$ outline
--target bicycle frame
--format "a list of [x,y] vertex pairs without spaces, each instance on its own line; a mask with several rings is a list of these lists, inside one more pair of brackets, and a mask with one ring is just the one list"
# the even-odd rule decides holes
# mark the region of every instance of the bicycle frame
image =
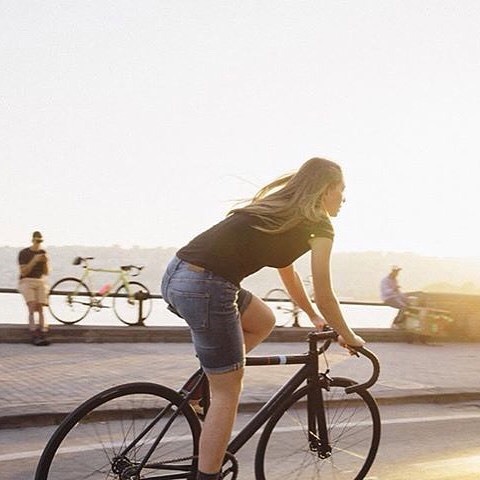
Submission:
[[[116,269],[94,268],[89,266],[87,258],[85,261],[85,265],[83,265],[84,272],[80,278],[79,278],[81,282],[85,283],[91,292],[93,297],[100,297],[99,304],[106,297],[110,294],[112,290],[115,290],[118,286],[122,285],[125,287],[129,299],[135,295],[131,292],[129,284],[129,279],[130,277],[126,270],[122,269]],[[118,274],[114,281],[113,285],[106,291],[100,294],[99,292],[96,293],[92,286],[90,274],[91,272],[110,273],[114,274]]]
[[[296,392],[299,387],[306,381],[307,387],[307,409],[309,432],[309,441],[310,449],[316,452],[320,458],[327,458],[331,453],[331,447],[329,443],[323,398],[320,387],[321,383],[320,377],[329,383],[328,369],[323,373],[319,371],[319,356],[327,350],[330,344],[336,337],[336,332],[312,332],[308,335],[309,349],[308,354],[261,356],[250,356],[246,358],[246,366],[296,365],[303,365],[267,402],[229,443],[227,452],[234,455],[274,414],[283,402]],[[357,350],[371,360],[373,365],[373,372],[371,378],[362,384],[356,384],[346,388],[346,393],[351,393],[368,388],[376,382],[379,374],[379,365],[378,360],[374,354],[366,349],[361,348]],[[185,392],[186,385],[194,383],[193,388],[188,388],[189,392],[185,396],[177,411],[172,415],[171,422],[182,411],[184,406],[189,408],[188,403],[193,392],[200,383],[204,374],[200,368],[190,378],[179,393]],[[164,408],[134,440],[122,450],[119,457],[126,455],[171,407],[171,405]],[[162,439],[163,431],[155,440],[146,456],[138,465],[138,472],[144,467]],[[324,345],[319,348],[317,344],[319,340],[325,340]]]
[[309,430],[309,441],[312,448],[315,440],[319,438],[323,446],[328,446],[328,434],[326,430],[326,421],[323,406],[323,398],[320,391],[319,368],[318,356],[327,349],[329,344],[317,349],[318,338],[314,334],[309,334],[309,353],[302,355],[251,356],[246,358],[246,366],[291,365],[304,365],[281,387],[277,391],[243,428],[230,443],[227,449],[230,453],[234,454],[239,451],[248,440],[267,422],[284,400],[288,398],[306,381],[308,389],[307,398],[308,406],[307,410]]
[[87,285],[92,292],[94,292],[92,285],[90,274],[91,272],[114,273],[118,274],[112,286],[104,293],[100,295],[93,295],[103,298],[109,295],[109,293],[121,284],[123,284],[127,290],[130,297],[130,292],[128,286],[128,275],[125,271],[117,269],[92,268],[88,266],[84,266],[84,271],[80,279],[83,282]]
[[[270,419],[282,402],[288,398],[306,381],[307,385],[307,408],[310,448],[318,453],[321,458],[330,456],[331,450],[328,439],[328,435],[323,398],[320,387],[321,383],[320,377],[329,382],[328,369],[324,372],[319,372],[319,356],[327,350],[331,342],[336,339],[337,333],[333,332],[312,332],[308,334],[309,350],[307,354],[301,355],[250,356],[246,358],[246,366],[257,366],[289,364],[304,364],[301,368],[283,385],[243,428],[229,444],[227,451],[234,454]],[[372,362],[373,370],[371,377],[364,383],[350,386],[345,389],[346,393],[352,393],[367,389],[377,381],[380,371],[379,361],[373,353],[363,347],[356,350]],[[318,340],[327,340],[319,349],[317,344]],[[317,450],[320,445],[321,450]]]

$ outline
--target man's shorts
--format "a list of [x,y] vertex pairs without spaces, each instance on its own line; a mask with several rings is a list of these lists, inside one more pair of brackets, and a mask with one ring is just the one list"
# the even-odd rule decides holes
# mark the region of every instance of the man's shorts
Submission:
[[49,289],[48,285],[44,279],[40,278],[24,278],[19,280],[18,289],[23,296],[27,304],[28,303],[35,302],[44,305],[48,305],[48,299]]

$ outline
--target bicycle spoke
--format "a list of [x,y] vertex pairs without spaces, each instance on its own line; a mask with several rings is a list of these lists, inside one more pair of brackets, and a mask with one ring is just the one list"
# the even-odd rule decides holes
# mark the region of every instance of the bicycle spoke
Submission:
[[[138,479],[169,478],[188,479],[196,462],[196,454],[199,431],[198,420],[193,412],[189,412],[187,418],[180,410],[173,414],[172,402],[181,403],[182,397],[167,389],[149,384],[136,384],[149,386],[143,388],[143,392],[136,391],[134,386],[125,386],[111,389],[109,397],[100,395],[88,401],[76,410],[59,428],[50,441],[40,461],[36,478],[44,480],[67,480],[120,478],[120,472],[130,471],[135,472],[143,462],[145,457],[163,430],[160,443],[142,469]],[[157,414],[163,411],[168,412],[164,415]]]
[[[118,288],[116,292],[116,295],[113,299],[113,307],[117,318],[127,325],[134,325],[141,321],[145,320],[150,314],[152,307],[152,300],[149,296],[149,290],[145,286],[138,282],[129,282],[127,286],[123,285]],[[138,297],[139,294],[146,295],[147,298],[141,300],[142,304],[142,319],[139,318],[140,310],[140,301]]]
[[269,421],[262,435],[258,446],[256,460],[256,474],[260,480],[273,480],[287,478],[306,480],[359,480],[363,478],[372,463],[378,446],[380,422],[377,407],[368,393],[346,395],[344,389],[349,383],[340,379],[331,385],[330,391],[324,391],[326,421],[331,455],[325,458],[319,454],[323,449],[317,436],[315,450],[310,449],[307,419],[306,389],[297,393],[293,400]]
[[88,313],[91,307],[91,295],[87,286],[79,280],[74,278],[66,278],[53,285],[49,297],[49,309],[51,314],[59,321],[66,324],[73,324],[78,322],[84,318]]

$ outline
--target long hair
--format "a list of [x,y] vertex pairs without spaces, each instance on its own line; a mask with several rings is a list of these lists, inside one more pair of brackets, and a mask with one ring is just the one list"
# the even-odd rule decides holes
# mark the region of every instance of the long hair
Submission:
[[321,158],[312,158],[303,164],[297,172],[285,175],[261,188],[246,206],[233,209],[228,213],[245,212],[258,217],[261,221],[261,226],[256,226],[257,229],[268,233],[278,233],[286,231],[305,221],[317,222],[326,215],[321,203],[322,197],[327,188],[342,181],[342,174],[341,167],[332,161]]

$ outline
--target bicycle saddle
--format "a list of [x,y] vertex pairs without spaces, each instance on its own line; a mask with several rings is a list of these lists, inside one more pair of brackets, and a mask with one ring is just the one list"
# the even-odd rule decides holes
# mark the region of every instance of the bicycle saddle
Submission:
[[72,263],[74,264],[72,265],[79,265],[84,261],[88,260],[92,260],[95,258],[93,257],[75,257],[75,258]]

